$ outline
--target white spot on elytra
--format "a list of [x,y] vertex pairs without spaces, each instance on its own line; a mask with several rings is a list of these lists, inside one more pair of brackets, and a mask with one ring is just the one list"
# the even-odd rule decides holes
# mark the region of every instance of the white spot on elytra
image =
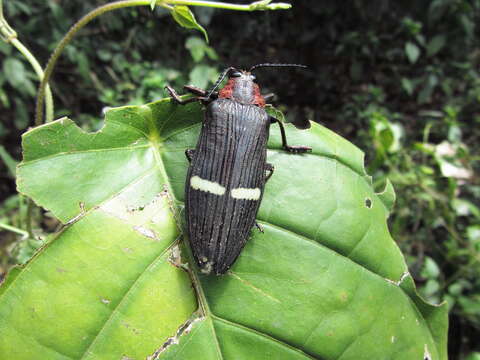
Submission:
[[215,182],[203,179],[198,176],[193,176],[190,180],[190,185],[193,189],[211,193],[217,195],[224,195],[226,190],[225,187],[224,187],[219,184]]
[[261,192],[259,188],[255,188],[251,189],[247,188],[236,188],[231,190],[231,194],[232,198],[238,199],[249,200],[257,200],[261,197]]

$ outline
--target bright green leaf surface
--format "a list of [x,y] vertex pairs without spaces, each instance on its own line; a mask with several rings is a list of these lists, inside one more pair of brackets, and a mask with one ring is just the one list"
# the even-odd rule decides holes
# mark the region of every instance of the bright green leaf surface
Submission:
[[363,166],[363,153],[350,143],[315,123],[310,131],[299,131],[287,125],[287,134],[291,145],[311,145],[314,152],[302,155],[285,153],[282,149],[278,129],[272,125],[268,161],[275,165],[275,172],[267,185],[258,218],[266,233],[252,232],[252,237],[231,271],[222,277],[197,275],[180,235],[184,181],[188,164],[183,151],[196,145],[202,115],[198,104],[179,106],[165,100],[148,105],[114,109],[108,112],[104,128],[95,134],[86,134],[66,118],[34,129],[23,135],[24,160],[18,169],[18,188],[69,225],[24,267],[13,270],[0,290],[0,358],[31,359],[145,359],[289,359],[446,359],[447,306],[436,307],[425,303],[418,296],[400,251],[389,234],[386,219],[394,201],[393,187],[388,182],[383,193],[375,194]]
[[195,29],[201,31],[203,34],[207,43],[209,41],[207,32],[197,21],[192,11],[186,6],[181,5],[177,5],[173,7],[171,12],[172,16],[178,24],[185,28],[190,29]]

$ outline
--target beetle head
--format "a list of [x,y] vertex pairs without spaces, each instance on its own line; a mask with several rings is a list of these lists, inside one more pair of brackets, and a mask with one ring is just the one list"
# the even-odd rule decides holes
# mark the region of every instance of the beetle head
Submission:
[[252,73],[253,70],[263,67],[295,67],[306,68],[306,65],[292,64],[281,64],[263,63],[252,66],[249,71],[239,70],[233,67],[230,67],[224,70],[206,97],[210,97],[224,79],[226,76],[229,79],[227,83],[219,92],[219,98],[228,98],[244,104],[254,104],[262,107],[265,106],[265,99],[261,96],[259,87],[256,83],[256,77]]
[[240,81],[251,82],[255,82],[256,80],[256,76],[254,75],[249,71],[242,70],[238,70],[234,68],[230,68],[229,73],[228,71],[227,75],[230,79],[234,78]]
[[255,76],[248,71],[240,70],[233,68],[229,68],[226,74],[228,76],[228,80],[226,84],[219,92],[219,98],[227,98],[243,104],[254,104],[262,107],[265,106],[265,101],[261,95],[259,87],[255,82]]

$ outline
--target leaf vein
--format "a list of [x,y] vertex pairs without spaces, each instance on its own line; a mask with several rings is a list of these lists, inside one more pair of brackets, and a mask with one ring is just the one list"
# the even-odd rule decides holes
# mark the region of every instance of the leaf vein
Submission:
[[128,296],[138,285],[143,276],[147,273],[149,269],[153,267],[156,263],[163,259],[161,258],[178,243],[178,238],[165,249],[151,262],[148,265],[139,275],[134,281],[124,294],[120,300],[102,326],[95,336],[95,337],[87,348],[82,355],[81,358],[82,359],[91,354],[91,350],[92,348],[98,340],[103,331],[114,318],[117,313],[119,313],[121,307]]

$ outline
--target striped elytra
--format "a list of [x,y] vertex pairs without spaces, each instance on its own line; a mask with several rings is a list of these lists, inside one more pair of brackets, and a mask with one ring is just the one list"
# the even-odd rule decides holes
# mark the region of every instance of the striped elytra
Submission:
[[234,262],[247,242],[251,230],[255,223],[255,219],[260,203],[266,179],[266,147],[270,122],[268,115],[263,108],[250,104],[243,104],[230,99],[219,99],[208,105],[200,136],[187,175],[185,198],[187,228],[192,250],[200,269],[206,273],[224,274]]
[[[186,90],[198,96],[187,99],[180,98],[172,88],[167,85],[167,89],[176,103],[183,104],[201,100],[207,107],[198,142],[194,150],[187,149],[186,154],[190,161],[185,187],[185,208],[187,232],[193,254],[198,266],[203,273],[225,274],[240,254],[248,239],[260,205],[266,181],[273,173],[273,166],[266,162],[268,136],[270,124],[277,121],[281,133],[283,150],[294,153],[303,153],[312,149],[305,146],[288,146],[283,125],[279,120],[269,116],[265,110],[265,101],[251,72],[243,71],[230,67],[223,72],[210,92],[191,86],[185,86]],[[260,64],[251,68],[280,66],[305,67],[297,64]],[[221,82],[228,75],[228,81],[220,91],[215,92]]]

